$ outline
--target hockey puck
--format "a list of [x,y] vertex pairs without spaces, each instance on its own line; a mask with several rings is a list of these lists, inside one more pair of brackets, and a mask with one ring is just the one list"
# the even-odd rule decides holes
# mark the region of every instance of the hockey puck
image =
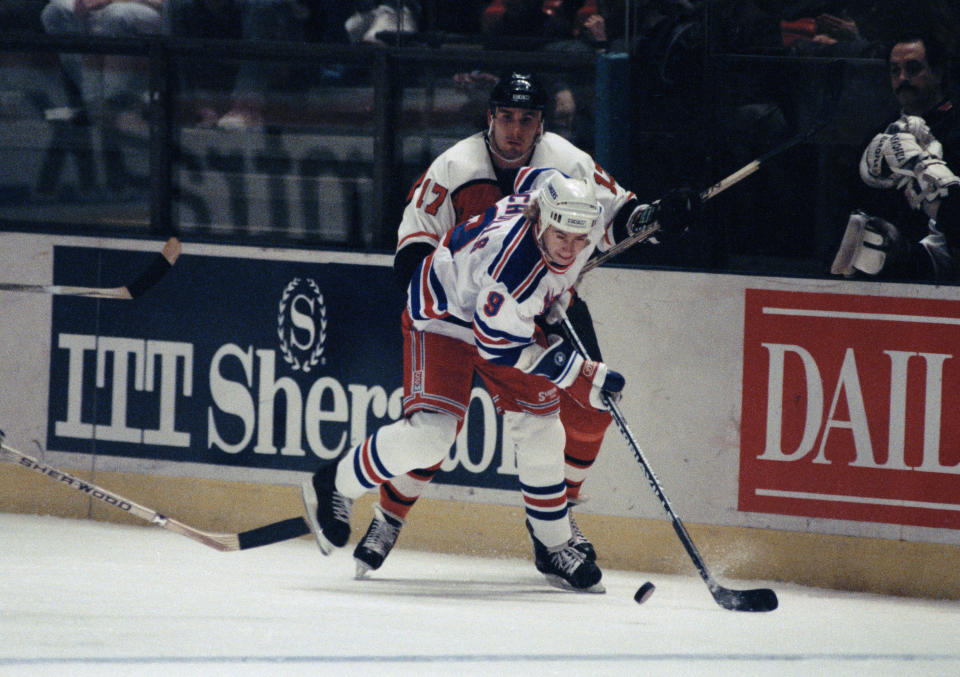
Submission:
[[639,604],[643,604],[653,593],[655,589],[655,585],[651,582],[647,581],[640,586],[635,593],[634,600]]

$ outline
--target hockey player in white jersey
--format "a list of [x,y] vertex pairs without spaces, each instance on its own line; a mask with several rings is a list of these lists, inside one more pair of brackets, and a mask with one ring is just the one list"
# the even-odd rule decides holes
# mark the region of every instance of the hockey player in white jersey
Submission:
[[404,418],[382,427],[338,461],[321,467],[303,493],[320,548],[326,555],[347,543],[353,499],[408,471],[441,463],[458,434],[468,406],[474,372],[478,373],[501,410],[515,448],[527,526],[534,541],[537,567],[553,585],[581,591],[602,592],[600,567],[572,544],[564,469],[564,430],[559,418],[561,390],[582,408],[604,409],[602,393],[619,395],[625,383],[621,375],[579,353],[569,341],[555,337],[548,343],[534,320],[571,289],[593,249],[607,250],[623,234],[603,214],[618,202],[610,192],[597,195],[589,181],[569,178],[557,170],[525,168],[517,175],[516,193],[501,200],[494,207],[449,231],[412,274],[403,321],[404,347]]
[[[529,73],[511,72],[503,75],[491,93],[487,115],[488,128],[465,138],[437,157],[410,191],[399,228],[394,267],[399,285],[405,288],[418,264],[430,254],[455,225],[479,214],[512,191],[516,175],[522,166],[557,168],[568,176],[586,179],[605,203],[606,219],[615,221],[622,229],[641,207],[634,194],[622,187],[587,154],[559,135],[544,130],[544,109],[548,100],[546,90],[535,76]],[[432,467],[419,468],[381,485],[373,519],[354,551],[358,575],[379,568],[396,541],[410,509],[439,468],[439,463]],[[573,505],[581,500],[580,489],[597,455],[611,419],[608,412],[580,407],[561,391],[560,418],[566,432],[565,475],[568,498]],[[590,314],[583,300],[574,295],[567,314],[593,360],[602,361]],[[661,201],[661,236],[671,233],[685,210]],[[591,543],[584,536],[570,512],[574,545],[592,560],[597,556]],[[687,203],[686,210],[697,206]]]

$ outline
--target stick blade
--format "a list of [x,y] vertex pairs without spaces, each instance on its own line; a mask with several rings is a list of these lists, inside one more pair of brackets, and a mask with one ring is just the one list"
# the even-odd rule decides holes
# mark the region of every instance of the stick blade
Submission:
[[157,255],[152,264],[131,283],[125,287],[128,298],[134,299],[138,298],[162,279],[174,264],[179,256],[181,249],[180,241],[175,237],[171,237],[165,245],[161,253]]
[[778,599],[775,592],[770,589],[731,590],[718,585],[711,588],[713,596],[717,603],[725,609],[737,611],[760,612],[767,612],[775,610],[778,606]]
[[239,548],[242,550],[271,544],[299,537],[311,533],[311,529],[303,517],[296,517],[270,524],[238,534]]

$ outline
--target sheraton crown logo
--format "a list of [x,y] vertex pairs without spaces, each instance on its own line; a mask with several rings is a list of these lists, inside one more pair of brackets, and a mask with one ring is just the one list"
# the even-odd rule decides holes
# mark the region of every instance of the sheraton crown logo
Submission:
[[310,372],[313,367],[326,362],[324,357],[327,321],[323,295],[315,279],[296,277],[286,285],[278,305],[278,335],[281,352],[285,361],[296,371]]

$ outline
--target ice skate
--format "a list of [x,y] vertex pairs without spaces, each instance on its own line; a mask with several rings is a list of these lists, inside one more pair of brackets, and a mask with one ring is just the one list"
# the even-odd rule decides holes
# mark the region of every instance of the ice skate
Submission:
[[379,504],[374,504],[375,515],[369,526],[367,531],[354,550],[354,558],[356,562],[356,578],[362,578],[368,571],[378,569],[381,565],[395,544],[404,521],[385,512]]
[[313,475],[311,482],[302,484],[302,493],[308,519],[322,554],[329,555],[336,549],[345,546],[350,534],[350,518],[354,500],[336,491],[335,482],[337,463],[333,462],[324,466]]
[[526,525],[534,546],[534,559],[537,570],[544,574],[550,584],[558,588],[581,592],[604,593],[605,589],[601,582],[602,572],[594,561],[589,560],[569,542],[555,547],[549,548],[537,539],[528,519]]

